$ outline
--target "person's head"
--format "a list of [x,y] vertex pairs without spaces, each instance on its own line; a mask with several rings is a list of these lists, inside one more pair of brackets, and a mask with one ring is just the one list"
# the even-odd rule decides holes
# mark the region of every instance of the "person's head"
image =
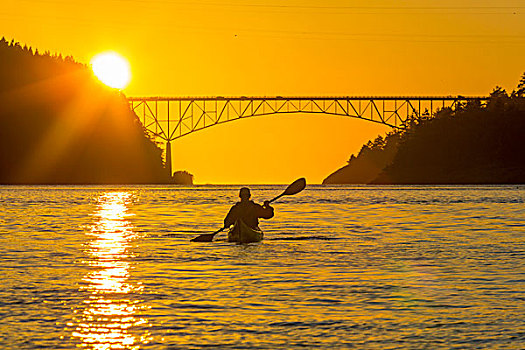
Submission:
[[251,194],[249,189],[250,188],[244,187],[240,189],[239,196],[241,199],[242,200],[249,200],[251,196]]

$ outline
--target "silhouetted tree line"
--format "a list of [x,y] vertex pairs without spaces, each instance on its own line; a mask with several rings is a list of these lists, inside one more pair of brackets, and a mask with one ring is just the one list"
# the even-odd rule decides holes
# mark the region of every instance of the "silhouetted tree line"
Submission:
[[37,51],[13,41],[9,42],[2,38],[0,42],[0,183],[143,183],[170,182],[162,163],[162,151],[148,136],[146,131],[130,108],[124,96],[117,92],[102,85],[87,66],[76,62],[70,56],[52,55],[48,52],[41,54]]
[[193,185],[193,180],[194,176],[190,173],[186,171],[175,171],[173,174],[172,178],[174,183],[176,184],[189,185]]
[[385,137],[379,136],[374,140],[363,145],[357,156],[352,154],[347,165],[328,176],[323,182],[325,184],[365,184],[374,180],[387,165],[391,163],[397,151],[399,142],[401,136],[400,132],[393,131],[387,134]]
[[454,109],[445,108],[437,112],[433,117],[415,121],[405,130],[393,131],[384,138],[379,137],[363,146],[357,157],[352,155],[348,165],[335,172],[325,179],[323,183],[367,183],[430,184],[525,183],[525,154],[524,150],[525,124],[525,73],[521,79],[516,90],[509,94],[503,89],[496,86],[485,106],[474,100],[461,105]]

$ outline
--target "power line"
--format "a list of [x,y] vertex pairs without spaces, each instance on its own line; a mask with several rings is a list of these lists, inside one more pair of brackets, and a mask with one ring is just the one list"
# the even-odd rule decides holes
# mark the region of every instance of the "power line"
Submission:
[[[249,3],[214,2],[194,1],[160,0],[106,0],[98,2],[104,2],[139,3],[151,5],[158,4],[173,4],[197,6],[232,7],[274,8],[277,9],[318,9],[341,10],[428,10],[432,11],[451,10],[462,10],[466,11],[487,10],[516,10],[525,9],[525,6],[365,6],[361,5],[357,6],[341,5],[305,5],[283,4],[271,4]],[[52,3],[71,3],[71,0],[17,0],[23,2]]]

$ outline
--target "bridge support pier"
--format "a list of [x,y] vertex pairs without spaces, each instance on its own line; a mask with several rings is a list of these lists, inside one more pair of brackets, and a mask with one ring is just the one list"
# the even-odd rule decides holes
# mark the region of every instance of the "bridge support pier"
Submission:
[[172,160],[171,145],[170,141],[167,141],[166,146],[166,161],[165,166],[167,170],[170,177],[173,176],[172,167]]

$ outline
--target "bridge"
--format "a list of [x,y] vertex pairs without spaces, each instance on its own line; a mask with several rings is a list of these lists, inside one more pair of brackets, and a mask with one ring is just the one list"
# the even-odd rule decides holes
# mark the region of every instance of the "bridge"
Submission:
[[469,101],[477,100],[481,103],[487,102],[487,97],[444,96],[438,97],[351,97],[347,96],[339,97],[220,97],[129,97],[128,100],[131,108],[137,115],[144,126],[153,136],[166,142],[166,165],[171,175],[171,142],[188,134],[217,125],[232,121],[251,117],[278,114],[289,114],[298,113],[321,114],[356,118],[386,125],[393,128],[404,128],[413,121],[429,118],[438,110],[446,107],[455,108]]

